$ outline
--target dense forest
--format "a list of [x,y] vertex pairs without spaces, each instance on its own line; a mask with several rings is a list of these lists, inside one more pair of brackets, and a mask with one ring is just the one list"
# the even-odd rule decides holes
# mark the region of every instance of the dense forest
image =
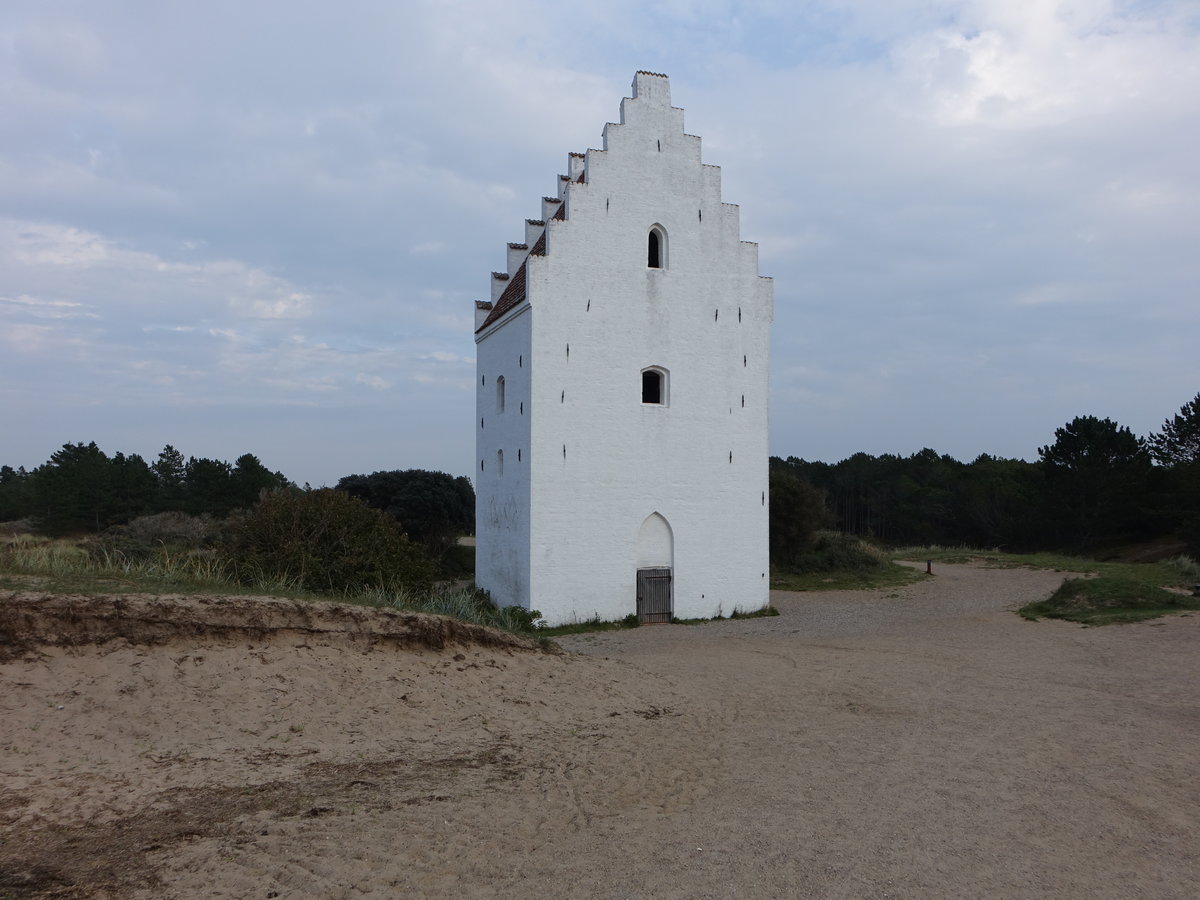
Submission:
[[[821,529],[832,529],[892,545],[966,545],[1022,551],[1049,549],[1093,553],[1171,535],[1200,552],[1200,393],[1152,435],[1142,438],[1110,419],[1081,415],[1057,430],[1034,462],[982,455],[967,464],[927,448],[910,456],[855,454],[835,464],[777,457],[770,460],[772,561],[782,564]],[[301,490],[249,452],[230,462],[188,456],[168,444],[152,464],[135,454],[107,454],[94,443],[66,444],[32,472],[0,465],[0,522],[22,520],[29,528],[48,535],[97,533],[147,515],[169,511],[220,519],[255,506],[262,494],[280,489]],[[474,532],[474,493],[469,479],[422,469],[345,476],[335,488],[390,516],[435,561],[454,551],[456,536]]]
[[[167,444],[153,463],[147,463],[140,455],[118,452],[110,456],[94,443],[65,444],[45,463],[31,471],[0,465],[0,522],[21,521],[28,529],[51,536],[98,533],[156,513],[177,512],[219,520],[256,505],[264,493],[285,489],[301,491],[280,472],[268,469],[256,456],[246,453],[231,463],[217,459],[186,457],[174,447]],[[438,472],[410,470],[346,476],[339,481],[336,490],[362,500],[367,506],[383,511],[400,523],[412,541],[424,547],[432,558],[442,558],[457,536],[474,532],[474,492],[469,479]]]
[[772,532],[773,558],[782,559],[790,548],[820,528],[830,528],[894,545],[966,545],[1024,551],[1047,549],[1092,553],[1152,539],[1175,535],[1194,551],[1200,549],[1200,398],[1198,394],[1156,433],[1142,439],[1110,419],[1081,415],[1055,431],[1053,442],[1039,448],[1036,462],[982,455],[967,464],[927,448],[910,456],[856,454],[835,464],[792,458],[771,460]]
[[118,452],[110,457],[93,442],[64,445],[44,464],[29,472],[6,465],[0,466],[0,521],[27,520],[41,533],[55,535],[97,532],[147,514],[170,511],[223,518],[235,509],[251,506],[262,491],[285,487],[290,483],[282,473],[269,471],[254,454],[243,454],[233,464],[220,460],[185,456],[168,444],[153,463],[147,463],[140,455]]

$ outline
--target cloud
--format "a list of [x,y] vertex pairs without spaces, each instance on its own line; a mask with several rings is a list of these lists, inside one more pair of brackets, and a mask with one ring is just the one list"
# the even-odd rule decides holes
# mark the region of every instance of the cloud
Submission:
[[16,297],[8,297],[0,296],[0,312],[19,315],[25,315],[38,318],[98,318],[97,314],[91,311],[82,303],[63,300],[45,300],[23,294]]
[[[473,0],[362,4],[353,17],[318,3],[217,3],[140,11],[13,2],[0,22],[0,75],[5,81],[5,116],[0,118],[0,383],[38,385],[38,393],[6,390],[0,415],[27,421],[9,464],[38,464],[61,433],[85,426],[150,437],[158,421],[247,449],[302,481],[327,482],[352,469],[423,466],[473,472],[472,301],[487,297],[490,279],[574,151],[597,146],[636,68],[665,71],[708,162],[723,166],[724,199],[741,205],[743,238],[760,242],[762,271],[776,278],[772,442],[777,452],[829,459],[870,448],[1026,455],[1084,406],[1143,431],[1193,395],[1197,303],[1200,188],[1200,21],[1190,1],[830,0],[808,4],[612,3],[579,7],[568,18],[543,0],[516,0],[502,9]],[[391,460],[374,443],[408,454]]]
[[357,382],[379,391],[390,389],[391,384],[382,378],[376,375],[368,375],[364,373],[359,373],[356,377]]

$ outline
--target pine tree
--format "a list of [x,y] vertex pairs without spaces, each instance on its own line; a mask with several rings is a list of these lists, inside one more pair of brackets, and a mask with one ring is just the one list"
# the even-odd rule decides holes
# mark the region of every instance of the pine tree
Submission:
[[1196,397],[1181,407],[1180,413],[1165,421],[1160,432],[1149,436],[1147,443],[1155,461],[1164,466],[1175,466],[1200,462],[1200,392]]

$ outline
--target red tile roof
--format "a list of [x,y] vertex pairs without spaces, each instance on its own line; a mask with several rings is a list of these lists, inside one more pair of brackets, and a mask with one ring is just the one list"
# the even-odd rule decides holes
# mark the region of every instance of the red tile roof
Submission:
[[486,328],[524,300],[526,295],[526,263],[523,263],[514,275],[487,317],[476,333]]

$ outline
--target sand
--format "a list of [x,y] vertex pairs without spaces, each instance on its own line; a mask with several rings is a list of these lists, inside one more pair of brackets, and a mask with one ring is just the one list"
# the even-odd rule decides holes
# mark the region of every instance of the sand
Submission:
[[561,655],[408,619],[362,613],[301,614],[282,601],[155,598],[87,619],[76,601],[0,594],[0,610],[8,609],[9,658],[0,665],[0,897],[1015,897],[1195,897],[1200,879],[1200,615],[1104,629],[1022,620],[1010,610],[1049,593],[1063,576],[1051,572],[940,565],[934,577],[898,590],[773,595],[780,617],[639,629],[561,639]]

